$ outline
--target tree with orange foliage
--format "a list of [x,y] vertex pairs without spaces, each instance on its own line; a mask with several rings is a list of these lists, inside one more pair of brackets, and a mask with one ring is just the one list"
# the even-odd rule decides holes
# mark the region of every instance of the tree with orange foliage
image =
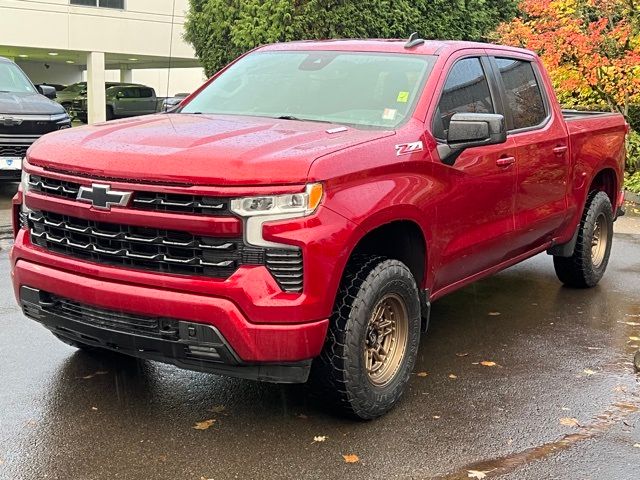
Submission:
[[640,104],[640,3],[636,0],[524,0],[519,4],[520,14],[514,20],[500,25],[496,31],[494,38],[501,43],[528,48],[538,53],[549,72],[561,102],[564,106],[607,107],[628,117],[630,104]]

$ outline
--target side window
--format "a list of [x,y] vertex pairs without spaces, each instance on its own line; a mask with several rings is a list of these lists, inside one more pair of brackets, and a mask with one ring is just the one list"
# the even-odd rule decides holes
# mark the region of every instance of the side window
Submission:
[[513,118],[513,129],[518,129],[536,126],[543,122],[547,114],[541,91],[531,63],[527,61],[503,58],[495,58],[505,87],[508,104]]
[[141,98],[149,98],[153,97],[153,91],[149,88],[141,88],[142,89],[139,89]]
[[448,75],[441,98],[438,105],[433,127],[433,132],[436,138],[445,139],[451,118],[456,113],[495,113],[487,79],[480,60],[477,56],[463,59],[454,64]]
[[140,97],[140,93],[138,88],[126,88],[122,90],[123,96],[125,98],[138,98]]

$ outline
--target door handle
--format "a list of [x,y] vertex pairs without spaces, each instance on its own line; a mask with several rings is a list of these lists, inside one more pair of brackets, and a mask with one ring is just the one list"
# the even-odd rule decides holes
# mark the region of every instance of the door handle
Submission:
[[553,149],[553,153],[557,155],[561,155],[565,153],[568,149],[569,148],[565,145],[561,145],[554,148]]
[[515,157],[509,156],[511,157],[504,157],[500,158],[496,161],[496,165],[499,167],[508,167],[514,164],[516,160]]

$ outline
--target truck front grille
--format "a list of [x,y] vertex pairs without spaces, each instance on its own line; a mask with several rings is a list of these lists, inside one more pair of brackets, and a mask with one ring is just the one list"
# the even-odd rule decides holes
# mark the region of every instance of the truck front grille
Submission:
[[29,229],[32,244],[52,252],[97,263],[167,273],[199,276],[226,279],[242,265],[264,265],[271,273],[284,292],[301,292],[303,287],[303,261],[300,249],[265,249],[248,247],[241,238],[219,238],[193,235],[185,232],[93,221],[45,211],[31,211],[23,221]]
[[222,238],[200,237],[184,232],[123,225],[92,221],[48,212],[30,212],[28,220],[32,243],[51,251],[99,263],[178,274],[201,275],[219,278],[227,278],[242,264],[264,264],[264,252],[258,249],[246,248],[240,238]]
[[17,157],[24,158],[28,149],[30,145],[14,145],[0,144],[0,157]]
[[[212,197],[197,195],[162,193],[158,192],[135,191],[131,205],[134,209],[179,213],[222,216],[231,215],[228,198]],[[29,178],[30,189],[41,193],[76,200],[81,184],[31,174]]]

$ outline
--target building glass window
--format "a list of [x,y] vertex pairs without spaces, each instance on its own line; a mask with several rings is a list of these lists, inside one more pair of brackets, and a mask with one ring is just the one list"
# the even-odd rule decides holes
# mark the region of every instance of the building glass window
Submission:
[[107,8],[120,9],[124,9],[124,0],[70,0],[70,4],[73,5],[89,6]]

